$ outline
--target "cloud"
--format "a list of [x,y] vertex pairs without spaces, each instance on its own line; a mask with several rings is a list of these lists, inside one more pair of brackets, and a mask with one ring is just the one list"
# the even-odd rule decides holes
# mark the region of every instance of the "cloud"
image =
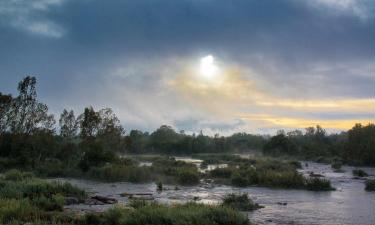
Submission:
[[[201,129],[210,133],[244,131],[265,132],[284,126],[300,126],[316,122],[323,122],[331,127],[342,127],[343,121],[374,121],[375,79],[375,44],[374,1],[292,0],[265,1],[253,0],[208,0],[204,1],[190,0],[141,1],[137,0],[120,1],[116,0],[76,0],[8,0],[0,2],[0,66],[4,75],[0,76],[0,87],[2,92],[14,92],[17,82],[24,76],[30,74],[37,76],[39,83],[39,96],[57,114],[64,108],[73,108],[79,113],[86,105],[92,105],[96,108],[113,107],[128,131],[134,128],[151,131],[162,124],[172,124],[176,129],[197,132]],[[225,75],[214,81],[202,80],[196,74],[200,58],[212,54],[218,61],[218,66],[225,69]],[[285,122],[277,122],[279,117]]]
[[63,28],[49,19],[49,18],[45,15],[49,13],[50,9],[54,7],[59,6],[63,4],[64,0],[5,0],[0,2],[0,18],[4,25],[10,26],[16,29],[28,32],[32,34],[45,36],[48,37],[58,38],[63,36],[65,32]]
[[336,13],[348,13],[354,15],[363,20],[365,20],[371,17],[373,17],[373,13],[372,9],[368,7],[371,0],[319,0],[313,0],[309,2],[318,6],[322,7],[326,7],[329,9],[327,10],[332,10]]

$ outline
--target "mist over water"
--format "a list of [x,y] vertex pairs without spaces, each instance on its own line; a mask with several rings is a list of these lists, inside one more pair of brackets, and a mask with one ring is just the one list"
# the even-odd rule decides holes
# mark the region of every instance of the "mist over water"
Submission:
[[[375,193],[364,191],[364,180],[358,179],[353,179],[352,171],[355,167],[343,166],[344,172],[340,173],[333,172],[330,165],[308,162],[308,166],[304,165],[300,172],[307,174],[312,171],[312,172],[321,174],[330,179],[333,185],[338,190],[329,192],[317,192],[301,190],[287,190],[257,187],[239,188],[222,185],[218,185],[202,184],[198,186],[182,187],[178,190],[174,190],[174,186],[164,185],[168,190],[158,193],[154,183],[140,184],[135,184],[123,182],[109,183],[96,182],[78,179],[69,179],[57,178],[60,180],[68,181],[91,192],[101,195],[114,197],[118,199],[120,203],[126,204],[129,200],[125,197],[121,197],[120,194],[125,192],[132,193],[152,193],[156,201],[163,204],[182,203],[195,200],[198,202],[208,204],[216,204],[220,203],[224,195],[231,193],[248,193],[251,198],[256,202],[266,207],[249,213],[248,214],[249,219],[257,224],[272,225],[300,224],[307,225],[373,225],[375,220]],[[113,206],[109,205],[94,206],[80,205],[66,206],[74,210],[84,210],[101,211]],[[375,168],[360,168],[367,172],[373,178],[375,174]]]

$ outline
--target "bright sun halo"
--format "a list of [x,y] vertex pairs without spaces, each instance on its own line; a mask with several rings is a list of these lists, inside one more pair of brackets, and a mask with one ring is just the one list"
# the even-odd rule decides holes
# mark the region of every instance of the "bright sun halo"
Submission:
[[201,57],[200,64],[200,73],[204,76],[208,78],[211,78],[217,73],[218,69],[214,62],[214,58],[212,55],[208,55],[202,58]]

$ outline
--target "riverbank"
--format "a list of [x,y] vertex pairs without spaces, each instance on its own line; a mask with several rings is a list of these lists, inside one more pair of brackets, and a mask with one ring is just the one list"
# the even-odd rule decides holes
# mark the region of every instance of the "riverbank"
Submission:
[[[375,193],[365,191],[365,179],[357,179],[353,176],[352,171],[356,167],[342,166],[343,172],[337,173],[328,165],[311,162],[303,162],[302,167],[298,171],[308,176],[311,172],[325,176],[325,178],[330,180],[337,190],[332,192],[313,192],[304,190],[288,189],[280,189],[260,187],[236,187],[218,184],[214,185],[210,184],[202,184],[194,186],[178,186],[178,190],[175,190],[175,185],[164,185],[165,190],[161,192],[157,192],[157,185],[152,182],[150,183],[138,184],[123,182],[110,182],[112,183],[74,179],[60,178],[56,180],[70,182],[86,190],[90,193],[111,197],[115,197],[122,204],[128,204],[128,198],[119,195],[124,192],[131,193],[151,193],[154,200],[159,203],[169,205],[178,204],[182,204],[193,201],[197,203],[210,204],[219,204],[227,193],[245,193],[257,203],[265,207],[255,211],[247,213],[250,220],[257,224],[266,225],[302,224],[307,225],[372,225],[375,218],[373,211],[375,207]],[[111,206],[95,206],[73,205],[67,206],[70,210],[79,211],[83,210],[98,211],[102,211]],[[359,167],[369,174],[368,179],[373,179],[375,174],[375,168]]]

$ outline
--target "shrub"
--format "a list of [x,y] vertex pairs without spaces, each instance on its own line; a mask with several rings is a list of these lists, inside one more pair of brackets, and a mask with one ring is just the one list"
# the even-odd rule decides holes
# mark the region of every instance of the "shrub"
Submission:
[[177,182],[182,185],[194,185],[199,183],[199,173],[195,170],[185,169],[184,169],[179,171],[177,179]]
[[227,206],[237,210],[245,211],[249,211],[254,210],[260,208],[260,206],[256,203],[255,203],[249,198],[247,194],[238,195],[234,194],[229,194],[224,197],[222,205],[225,206]]
[[364,170],[360,169],[354,169],[352,172],[353,175],[359,177],[367,177],[368,175]]
[[366,187],[365,188],[366,191],[375,191],[375,180],[367,180],[365,183]]
[[331,165],[331,167],[335,170],[341,170],[342,164],[341,162],[335,161],[337,162],[333,162]]
[[231,184],[239,187],[244,187],[249,185],[249,182],[246,177],[241,176],[239,173],[234,173],[232,176],[231,180]]
[[215,178],[230,178],[232,175],[233,170],[231,168],[227,167],[228,168],[215,168],[214,170],[210,171],[210,175]]
[[306,178],[306,182],[305,185],[308,190],[317,191],[328,191],[335,190],[331,185],[330,181],[326,179],[316,178]]

